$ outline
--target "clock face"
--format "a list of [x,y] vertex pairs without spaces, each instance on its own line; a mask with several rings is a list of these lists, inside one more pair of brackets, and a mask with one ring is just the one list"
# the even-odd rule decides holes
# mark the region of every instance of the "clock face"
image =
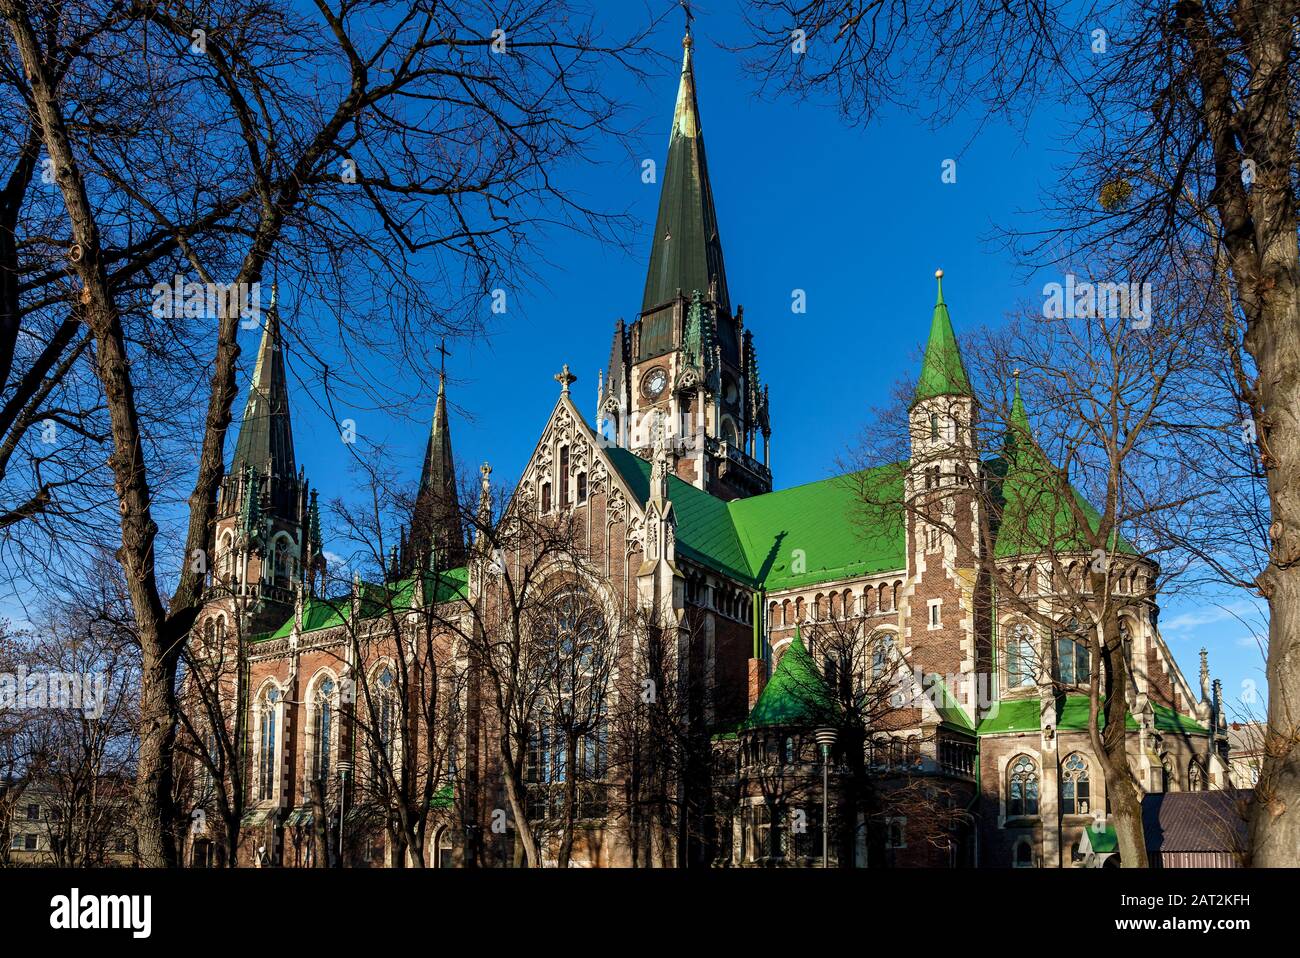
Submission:
[[643,391],[646,398],[656,399],[662,395],[667,385],[667,374],[663,368],[657,367],[647,373],[643,382]]

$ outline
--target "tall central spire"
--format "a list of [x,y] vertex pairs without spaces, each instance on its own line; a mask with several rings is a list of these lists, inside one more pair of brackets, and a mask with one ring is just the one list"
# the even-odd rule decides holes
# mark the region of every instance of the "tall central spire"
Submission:
[[283,478],[295,477],[296,469],[290,418],[288,392],[278,312],[273,294],[255,365],[230,471],[234,475],[249,467],[268,475]]
[[684,55],[665,168],[663,173],[660,199],[641,312],[646,313],[673,300],[680,290],[688,299],[695,290],[729,314],[730,305],[714,201],[708,174],[694,79],[692,57],[693,41],[689,31],[683,39]]

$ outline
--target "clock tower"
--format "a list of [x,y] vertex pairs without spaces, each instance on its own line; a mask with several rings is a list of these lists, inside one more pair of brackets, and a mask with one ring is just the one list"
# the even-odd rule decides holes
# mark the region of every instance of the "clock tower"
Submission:
[[743,306],[732,310],[697,104],[692,59],[692,39],[689,31],[683,40],[684,56],[641,311],[632,325],[616,322],[608,376],[601,384],[597,428],[607,439],[650,459],[660,421],[677,477],[723,499],[734,499],[771,491],[768,391],[760,382],[752,334],[744,328]]

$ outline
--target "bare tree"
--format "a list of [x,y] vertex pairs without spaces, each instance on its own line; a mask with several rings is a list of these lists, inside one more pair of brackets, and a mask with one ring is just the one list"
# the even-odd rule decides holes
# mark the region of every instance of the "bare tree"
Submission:
[[[25,164],[43,147],[63,204],[51,229],[68,262],[46,272],[45,287],[89,335],[91,368],[102,392],[124,567],[142,651],[141,723],[137,792],[142,860],[156,867],[176,862],[173,791],[177,672],[182,648],[203,599],[209,539],[236,386],[241,311],[231,306],[229,292],[256,289],[272,261],[295,271],[304,294],[318,288],[352,341],[343,349],[359,368],[382,350],[378,335],[356,336],[368,307],[382,303],[398,361],[412,359],[416,329],[464,330],[491,277],[520,275],[519,255],[537,224],[555,221],[606,233],[619,223],[583,207],[549,180],[558,163],[580,156],[592,135],[617,131],[617,107],[601,82],[601,67],[635,69],[639,37],[602,45],[588,18],[565,2],[509,3],[490,17],[467,2],[394,11],[387,3],[315,4],[315,20],[286,3],[230,3],[215,23],[206,4],[140,2],[99,7],[6,0],[0,11],[9,35],[5,50],[11,104],[26,118]],[[187,532],[164,556],[154,513],[157,497],[172,482],[157,443],[178,431],[175,415],[152,417],[174,388],[206,407],[197,436],[185,448],[200,464],[188,497]],[[147,288],[158,308],[184,280],[223,299],[195,323],[141,303]],[[430,264],[444,294],[431,315],[425,294]],[[148,356],[161,343],[172,358],[159,358],[160,380],[150,379]],[[78,348],[75,335],[61,349],[47,336],[56,364]],[[176,589],[165,599],[158,578],[176,574]],[[210,380],[196,382],[194,369],[211,369]],[[183,354],[199,357],[183,375]]]

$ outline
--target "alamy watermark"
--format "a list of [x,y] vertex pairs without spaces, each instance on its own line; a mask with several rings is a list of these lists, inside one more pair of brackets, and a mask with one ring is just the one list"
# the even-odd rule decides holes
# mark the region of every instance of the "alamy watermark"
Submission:
[[244,329],[252,329],[261,321],[261,282],[245,283],[210,283],[186,282],[178,274],[172,283],[158,282],[151,288],[152,302],[151,313],[156,319],[201,318],[215,319],[238,314]]
[[1043,317],[1049,319],[1061,319],[1092,318],[1129,320],[1132,329],[1149,329],[1152,323],[1152,283],[1078,282],[1073,274],[1066,274],[1064,283],[1050,282],[1043,286]]
[[55,709],[80,710],[88,718],[97,719],[103,716],[106,701],[106,677],[104,673],[92,672],[29,671],[20,665],[16,673],[0,673],[0,710]]

